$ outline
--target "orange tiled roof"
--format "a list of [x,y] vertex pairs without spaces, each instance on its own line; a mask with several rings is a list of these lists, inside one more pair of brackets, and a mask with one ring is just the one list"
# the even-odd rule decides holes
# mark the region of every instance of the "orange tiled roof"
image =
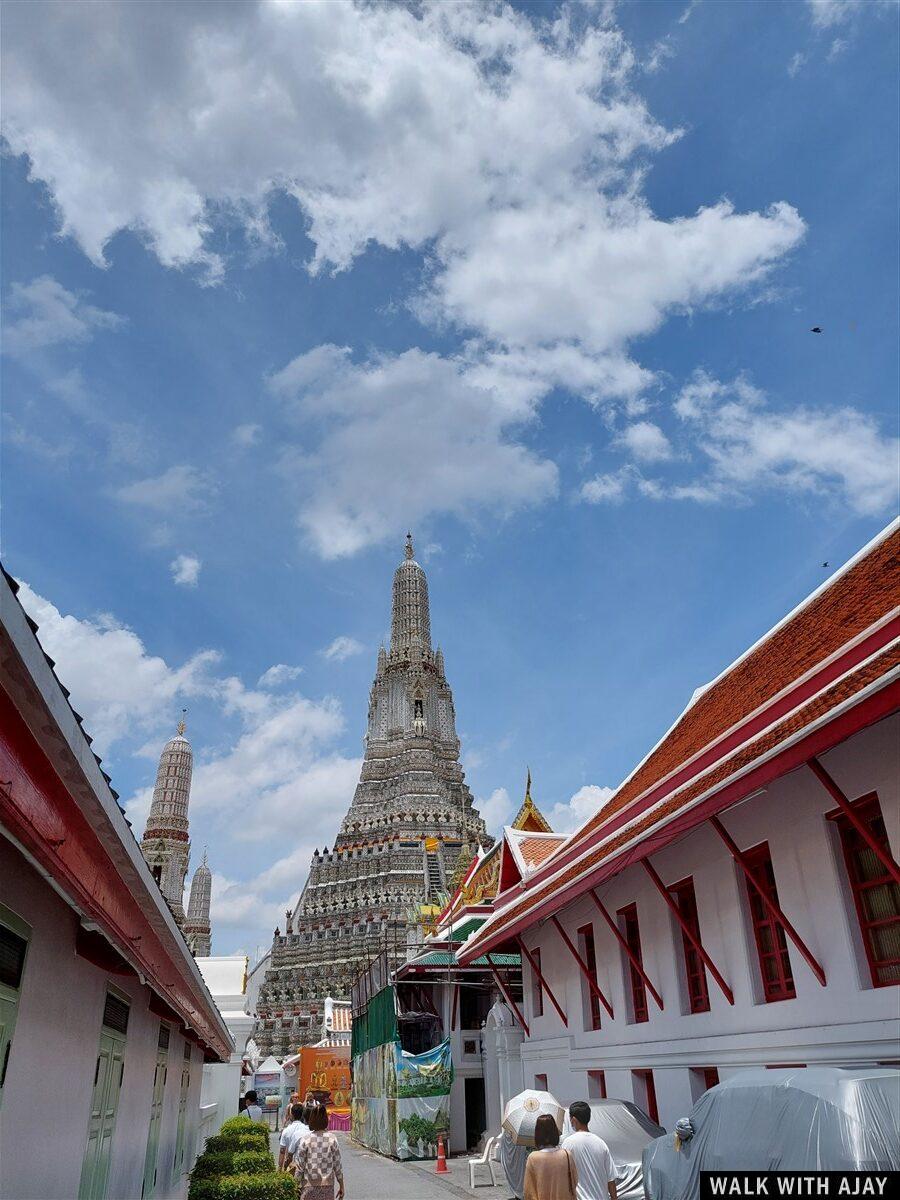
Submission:
[[[527,889],[494,915],[465,948],[464,958],[483,949],[539,906],[554,905],[561,890],[577,894],[577,883],[622,849],[729,782],[833,710],[861,701],[865,690],[882,686],[896,675],[900,657],[897,608],[900,598],[900,522],[896,522],[836,575],[805,601],[706,688],[602,808],[530,880]],[[893,711],[900,686],[894,681],[878,711]]]
[[564,839],[560,838],[538,837],[524,837],[518,843],[521,854],[527,865],[532,869],[540,865],[550,857],[559,847]]

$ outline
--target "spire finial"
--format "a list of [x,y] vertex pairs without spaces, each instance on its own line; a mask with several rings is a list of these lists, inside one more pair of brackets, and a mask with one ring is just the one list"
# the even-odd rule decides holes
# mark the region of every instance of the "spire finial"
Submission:
[[530,766],[527,769],[527,774],[525,794],[525,803],[527,804],[532,803],[531,790],[531,777]]
[[179,736],[183,736],[186,728],[186,724],[184,719],[188,710],[184,707],[182,710],[182,718],[178,724],[177,729],[177,733]]
[[412,536],[411,532],[407,532],[406,538],[405,555],[406,559],[412,559],[414,555]]
[[204,844],[204,847],[201,866],[208,866],[207,856],[208,846]]

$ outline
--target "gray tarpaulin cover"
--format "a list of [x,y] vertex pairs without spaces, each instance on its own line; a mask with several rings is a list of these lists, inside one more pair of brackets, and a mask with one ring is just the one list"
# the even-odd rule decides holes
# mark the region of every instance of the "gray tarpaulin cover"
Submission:
[[695,1133],[676,1150],[672,1134],[654,1141],[645,1150],[643,1160],[645,1187],[650,1200],[688,1200],[699,1197],[699,1171],[855,1170],[900,1168],[900,1072],[893,1070],[849,1070],[820,1068],[743,1071],[706,1092],[693,1108],[689,1119]]
[[505,1129],[501,1131],[500,1153],[499,1158],[509,1186],[518,1200],[522,1200],[524,1193],[524,1177],[526,1163],[530,1148],[516,1144],[510,1134]]

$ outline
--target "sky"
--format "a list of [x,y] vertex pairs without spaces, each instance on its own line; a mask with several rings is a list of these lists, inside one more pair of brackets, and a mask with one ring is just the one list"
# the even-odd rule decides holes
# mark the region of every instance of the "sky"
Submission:
[[623,4],[83,3],[35,1],[4,6],[2,248],[2,555],[140,836],[160,750],[185,708],[196,761],[190,813],[194,867],[206,844],[213,874],[213,951],[258,953],[303,885],[312,848],[331,845],[358,778],[369,686],[390,619],[390,584],[409,528],[430,581],[433,637],[443,647],[469,784],[494,833],[516,812],[530,766],[536,800],[558,830],[583,821],[667,729],[692,696],[885,525],[897,511],[897,5],[876,0]]

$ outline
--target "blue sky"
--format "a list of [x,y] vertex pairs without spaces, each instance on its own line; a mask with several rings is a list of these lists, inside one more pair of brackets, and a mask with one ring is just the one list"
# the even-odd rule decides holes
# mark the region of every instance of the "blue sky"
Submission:
[[302,884],[311,849],[330,842],[355,785],[375,653],[389,626],[390,579],[409,526],[430,576],[433,632],[445,651],[470,784],[495,830],[517,805],[528,764],[539,803],[560,827],[584,818],[709,680],[885,524],[897,510],[897,6],[879,3],[695,3],[354,8],[352,4],[19,5],[5,10],[3,209],[3,553],[140,832],[160,746],[186,706],[197,763],[191,818],[195,865],[206,842],[214,873],[214,950],[256,949]]

